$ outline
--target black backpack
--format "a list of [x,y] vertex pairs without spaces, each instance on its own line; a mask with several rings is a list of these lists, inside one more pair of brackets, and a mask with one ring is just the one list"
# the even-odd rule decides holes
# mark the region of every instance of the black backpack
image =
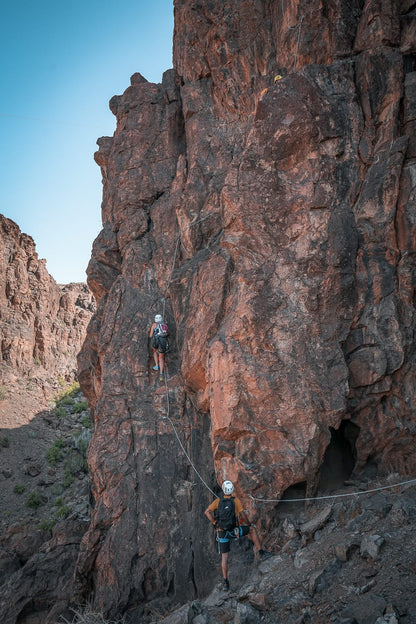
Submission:
[[217,523],[219,528],[223,530],[231,530],[236,526],[235,505],[234,497],[226,498],[222,497],[219,502],[216,515]]

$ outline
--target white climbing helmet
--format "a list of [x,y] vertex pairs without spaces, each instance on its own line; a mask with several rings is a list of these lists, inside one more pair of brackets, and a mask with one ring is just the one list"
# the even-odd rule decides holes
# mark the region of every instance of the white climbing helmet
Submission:
[[227,480],[223,482],[222,487],[223,493],[226,495],[230,495],[232,494],[234,490],[234,486],[232,482],[228,480]]
[[163,319],[162,315],[158,314],[156,314],[155,317],[155,321],[156,323],[160,323],[164,320]]

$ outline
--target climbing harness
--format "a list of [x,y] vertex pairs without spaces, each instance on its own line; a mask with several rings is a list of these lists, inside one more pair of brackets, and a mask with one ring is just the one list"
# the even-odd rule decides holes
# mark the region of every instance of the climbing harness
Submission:
[[390,489],[412,483],[416,483],[416,479],[412,479],[405,481],[386,486],[382,486],[380,487],[362,491],[340,494],[324,496],[293,499],[282,500],[280,499],[266,499],[254,497],[251,495],[248,496],[253,500],[251,501],[270,503],[285,503],[300,502],[333,499],[345,497],[358,496],[383,490]]
[[243,533],[241,527],[234,527],[236,529],[223,531],[224,535],[219,536],[219,532],[220,531],[216,530],[216,539],[218,546],[218,554],[221,554],[220,544],[224,544],[230,542],[230,540],[237,540],[241,537]]

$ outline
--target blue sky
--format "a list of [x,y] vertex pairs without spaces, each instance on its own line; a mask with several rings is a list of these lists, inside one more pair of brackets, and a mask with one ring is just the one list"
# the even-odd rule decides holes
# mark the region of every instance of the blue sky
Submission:
[[16,0],[3,5],[0,23],[0,70],[1,74],[0,131],[1,140],[0,163],[1,213],[15,221],[21,230],[34,238],[39,257],[46,258],[48,270],[59,283],[87,280],[85,272],[90,256],[92,243],[101,228],[101,203],[102,187],[100,170],[93,160],[97,137],[113,135],[116,120],[107,106],[111,96],[123,93],[130,83],[130,76],[138,71],[150,82],[160,82],[164,71],[172,67],[173,0],[125,0],[118,2],[107,0],[72,0],[68,2]]

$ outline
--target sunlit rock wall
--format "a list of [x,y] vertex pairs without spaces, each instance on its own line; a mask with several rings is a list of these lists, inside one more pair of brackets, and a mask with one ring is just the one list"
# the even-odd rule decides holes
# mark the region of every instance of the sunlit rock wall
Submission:
[[[110,614],[129,609],[154,598],[188,599],[206,591],[212,583],[203,510],[211,497],[181,450],[172,423],[193,462],[211,488],[225,477],[234,480],[240,496],[278,498],[290,485],[306,482],[308,494],[314,493],[330,435],[344,420],[354,424],[356,471],[371,461],[379,471],[393,470],[414,475],[415,389],[414,319],[416,51],[415,34],[416,2],[374,0],[353,2],[213,0],[203,3],[175,0],[174,66],[157,86],[135,73],[127,90],[109,102],[118,124],[114,137],[99,138],[96,159],[103,174],[103,230],[95,242],[88,272],[89,284],[100,304],[79,360],[80,381],[94,411],[95,431],[89,454],[95,504],[91,526],[81,548],[77,577],[80,591],[91,588],[96,604]],[[166,389],[155,376],[147,335],[154,314],[164,311],[171,333]],[[256,520],[258,508],[250,506],[250,515]],[[267,508],[262,507],[263,521],[267,525]]]

